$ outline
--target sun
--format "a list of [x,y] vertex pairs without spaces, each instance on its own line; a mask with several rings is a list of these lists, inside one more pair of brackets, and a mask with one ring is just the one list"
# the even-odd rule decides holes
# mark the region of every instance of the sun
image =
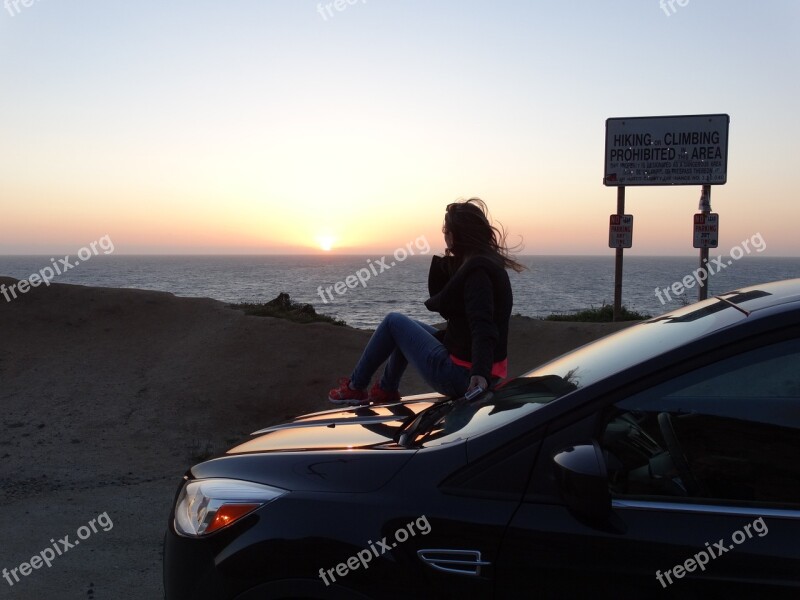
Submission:
[[318,236],[317,241],[322,251],[330,252],[336,240],[333,236],[329,235],[321,235],[323,236]]

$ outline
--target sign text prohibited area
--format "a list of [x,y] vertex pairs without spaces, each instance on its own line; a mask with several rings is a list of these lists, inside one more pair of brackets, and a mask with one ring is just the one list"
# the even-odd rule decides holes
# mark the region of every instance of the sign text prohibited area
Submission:
[[727,177],[728,133],[730,117],[726,114],[706,115],[612,118],[606,119],[605,169],[604,184],[608,186],[676,185],[725,185]]

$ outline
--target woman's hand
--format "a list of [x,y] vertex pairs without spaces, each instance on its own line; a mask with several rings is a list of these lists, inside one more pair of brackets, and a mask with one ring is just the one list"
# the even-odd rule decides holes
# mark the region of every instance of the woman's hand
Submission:
[[488,387],[488,382],[484,377],[480,376],[472,376],[469,383],[468,390],[469,391],[476,387],[480,387],[484,391],[486,391]]

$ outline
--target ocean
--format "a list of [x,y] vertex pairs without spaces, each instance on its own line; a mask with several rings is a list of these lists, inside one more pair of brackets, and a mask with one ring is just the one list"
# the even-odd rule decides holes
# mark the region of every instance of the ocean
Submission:
[[[157,256],[105,255],[101,253],[82,262],[75,256],[69,257],[74,267],[54,278],[53,282],[96,286],[145,289],[171,292],[177,296],[208,297],[231,303],[268,301],[285,291],[296,302],[312,304],[317,312],[339,318],[356,328],[374,328],[387,312],[398,311],[428,323],[437,323],[442,318],[424,308],[430,255],[414,255],[398,261],[391,255],[385,257],[321,255],[307,256]],[[530,269],[521,273],[509,272],[514,293],[513,313],[531,317],[542,317],[555,312],[567,312],[614,303],[614,255],[610,252],[608,256],[522,256],[517,258]],[[629,309],[656,315],[697,300],[697,286],[676,297],[670,291],[668,299],[662,291],[663,304],[654,292],[656,288],[668,288],[694,271],[698,265],[698,257],[659,257],[625,256],[622,303]],[[800,277],[800,258],[777,258],[745,255],[736,261],[724,256],[723,267],[709,278],[709,292],[713,294],[763,282]],[[53,264],[49,256],[0,256],[0,275],[23,279]],[[0,307],[8,301],[0,294]]]

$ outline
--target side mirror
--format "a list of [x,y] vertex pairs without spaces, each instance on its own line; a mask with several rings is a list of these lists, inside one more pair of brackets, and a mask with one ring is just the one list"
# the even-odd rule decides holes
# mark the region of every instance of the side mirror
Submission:
[[611,515],[611,498],[609,490],[606,463],[599,445],[595,440],[591,444],[569,447],[554,455],[553,459],[556,479],[561,495],[568,509],[578,517],[594,525],[607,521]]

